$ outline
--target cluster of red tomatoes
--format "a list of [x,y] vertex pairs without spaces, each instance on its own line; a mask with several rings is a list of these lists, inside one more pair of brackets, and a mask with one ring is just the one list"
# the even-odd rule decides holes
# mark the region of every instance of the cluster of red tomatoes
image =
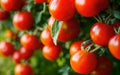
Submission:
[[[74,17],[76,12],[78,12],[81,16],[88,17],[93,17],[97,15],[108,7],[109,3],[109,0],[59,0],[35,0],[33,1],[39,4],[40,4],[44,2],[48,2],[49,4],[49,11],[51,15],[51,16],[48,22],[48,26],[41,32],[39,41],[38,37],[32,34],[24,34],[20,39],[21,48],[17,50],[15,49],[13,44],[9,42],[3,40],[0,44],[0,53],[5,56],[12,56],[14,62],[18,64],[15,68],[15,75],[33,75],[33,69],[27,64],[20,64],[23,60],[27,60],[33,55],[34,51],[40,48],[44,57],[49,60],[54,60],[58,59],[63,49],[61,44],[58,43],[57,45],[54,44],[54,40],[53,40],[51,32],[52,32],[52,27],[56,19],[57,20],[62,21],[62,25],[59,32],[57,41],[62,42],[67,42],[72,40],[76,38],[80,33],[80,26],[78,22]],[[84,49],[82,44],[87,41],[77,41],[73,43],[70,47],[70,64],[73,70],[78,73],[81,74],[100,75],[109,75],[112,69],[112,63],[109,58],[105,56],[97,57],[96,45],[100,47],[108,47],[112,55],[116,58],[120,60],[120,47],[119,49],[120,41],[120,35],[115,33],[114,29],[118,27],[119,27],[120,24],[118,23],[113,24],[109,25],[106,23],[100,22],[96,22],[92,27],[90,31],[90,36],[92,41],[95,47],[90,48],[91,44],[87,44]],[[21,11],[23,12],[16,13],[13,18],[13,23],[14,27],[20,31],[23,31],[31,29],[34,25],[35,20],[31,12],[25,11]],[[0,20],[4,20],[8,18],[10,16],[9,12],[21,10],[26,4],[26,0],[0,0],[1,6],[4,9],[0,9]],[[10,38],[17,39],[17,34],[15,34],[11,31],[10,30],[6,31],[6,36]]]

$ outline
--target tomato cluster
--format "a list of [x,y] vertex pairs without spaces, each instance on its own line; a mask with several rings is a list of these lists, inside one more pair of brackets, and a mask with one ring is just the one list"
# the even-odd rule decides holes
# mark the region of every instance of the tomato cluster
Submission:
[[[11,15],[12,17],[12,22],[13,26],[16,31],[16,33],[13,31],[9,29],[5,30],[5,35],[6,39],[12,39],[12,41],[10,40],[5,40],[1,42],[0,43],[0,54],[6,57],[11,56],[12,60],[16,64],[15,69],[15,75],[34,75],[34,71],[32,67],[27,63],[29,63],[29,59],[33,56],[34,52],[40,49],[42,54],[44,58],[50,61],[54,61],[58,59],[60,58],[58,57],[64,56],[64,49],[66,49],[65,44],[70,42],[71,43],[67,49],[69,49],[69,53],[70,67],[77,73],[81,74],[100,75],[109,75],[111,72],[113,67],[112,62],[108,57],[107,55],[104,55],[104,50],[106,53],[108,49],[112,55],[119,60],[120,60],[120,27],[120,22],[112,23],[109,22],[108,18],[111,19],[108,15],[108,17],[98,16],[103,12],[108,14],[107,10],[110,4],[110,0],[57,0],[33,0],[36,5],[43,5],[47,4],[48,8],[43,7],[43,11],[42,11],[38,14],[40,14],[39,18],[40,20],[42,15],[43,17],[43,13],[47,14],[45,10],[49,9],[48,10],[50,16],[46,19],[47,21],[47,25],[45,26],[40,26],[35,17],[36,13],[35,15],[36,10],[32,12],[24,9],[28,5],[26,0],[0,0],[1,5],[0,12],[0,21],[7,20]],[[93,23],[92,27],[90,28],[88,38],[83,40],[81,37],[84,33],[82,27],[84,27],[84,21],[79,20],[82,18],[87,19],[88,17],[93,19],[94,17],[97,21]],[[14,41],[19,43],[21,47],[17,48],[16,47],[16,43],[12,42]],[[23,64],[26,60],[27,64]],[[86,41],[89,39],[91,41]],[[111,12],[110,15],[111,17]],[[106,47],[107,49],[105,50]]]

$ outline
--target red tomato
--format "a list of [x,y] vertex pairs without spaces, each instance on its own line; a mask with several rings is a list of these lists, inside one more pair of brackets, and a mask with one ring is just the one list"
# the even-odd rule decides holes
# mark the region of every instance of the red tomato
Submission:
[[0,10],[0,20],[5,20],[9,18],[9,12],[5,11],[1,9]]
[[50,13],[55,19],[65,21],[71,19],[74,15],[76,11],[74,3],[74,0],[66,0],[68,1],[64,0],[53,0],[50,2],[49,9]]
[[21,62],[22,58],[20,52],[18,51],[16,51],[14,52],[12,58],[14,63],[15,62],[17,64]]
[[109,50],[114,57],[120,60],[120,34],[113,36],[110,40],[108,45],[109,49]]
[[92,75],[110,75],[110,73],[112,70],[112,63],[107,57],[103,56],[98,59],[98,64],[96,69],[91,73],[89,74]]
[[27,64],[19,64],[17,65],[16,66],[14,70],[15,74],[16,75],[33,75],[33,70],[31,66]]
[[80,15],[81,14],[83,16],[87,17],[91,17],[96,15],[105,9],[109,4],[109,0],[91,0],[93,1],[89,0],[75,0],[75,4],[76,8]]
[[14,50],[15,50],[13,45],[11,43],[4,41],[0,43],[0,53],[2,53],[2,55],[7,56],[9,56],[13,54]]
[[96,22],[98,23],[95,23],[92,27],[90,31],[90,36],[93,41],[94,42],[99,45],[102,46],[107,46],[109,41],[111,37],[115,35],[114,29],[112,28],[113,27],[106,24],[100,22]]
[[33,35],[27,34],[26,34],[22,36],[20,40],[22,46],[29,50],[34,50],[39,48],[39,41],[37,37]]
[[23,60],[27,60],[32,56],[34,52],[31,50],[25,49],[27,48],[22,47],[21,49],[20,47],[20,53],[21,57]]
[[94,53],[91,53],[84,50],[81,50],[79,51],[70,58],[70,62],[72,69],[76,72],[80,74],[88,74],[92,72],[92,71],[96,69],[97,63],[97,59]]
[[[63,20],[62,27],[61,28],[58,36],[58,40],[62,42],[66,42],[71,40],[75,38],[79,35],[80,31],[80,26],[77,21],[76,19],[70,19],[72,20],[64,21]],[[53,24],[55,19],[52,17],[49,19],[48,26],[49,30],[51,30]]]
[[43,30],[40,36],[40,38],[41,42],[45,45],[54,45],[53,40],[51,36],[51,34],[49,30],[48,29],[44,29],[46,30]]
[[46,0],[35,0],[33,1],[39,4],[46,2],[48,1]]
[[84,41],[77,41],[73,43],[70,47],[70,54],[71,56],[75,54],[76,53],[81,50],[81,46],[83,42]]
[[24,2],[23,0],[1,0],[1,5],[4,10],[8,11],[12,11],[21,10],[23,6]]
[[33,15],[29,12],[25,11],[27,12],[21,12],[16,14],[13,18],[13,23],[16,28],[20,30],[26,30],[30,29],[33,25],[34,23],[34,19]]
[[50,46],[44,46],[42,52],[43,56],[47,59],[50,60],[54,60],[58,59],[60,54],[62,50],[62,47],[60,45],[54,46],[56,45],[52,46],[54,45]]

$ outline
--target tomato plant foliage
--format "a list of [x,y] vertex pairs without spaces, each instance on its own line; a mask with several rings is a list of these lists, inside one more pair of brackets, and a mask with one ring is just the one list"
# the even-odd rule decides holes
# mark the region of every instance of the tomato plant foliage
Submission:
[[[26,75],[30,73],[32,75],[81,75],[85,74],[92,75],[97,75],[101,74],[104,75],[104,73],[112,75],[120,75],[119,68],[120,70],[120,55],[119,44],[120,40],[118,36],[119,36],[120,32],[120,0],[106,0],[105,4],[103,0],[67,0],[53,0],[5,0],[0,0],[0,68],[0,75],[22,75],[22,71]],[[17,66],[21,66],[17,68],[22,70],[15,69]],[[98,23],[101,23],[101,26],[99,27]],[[101,56],[105,57],[105,59],[102,58]],[[92,40],[91,41],[85,41],[87,40]],[[110,59],[105,61],[102,60]],[[51,16],[54,20],[52,18],[50,22]],[[116,38],[118,38],[116,42]],[[106,63],[110,63],[110,65]],[[14,16],[17,15],[17,17]],[[27,65],[27,67],[24,66]]]

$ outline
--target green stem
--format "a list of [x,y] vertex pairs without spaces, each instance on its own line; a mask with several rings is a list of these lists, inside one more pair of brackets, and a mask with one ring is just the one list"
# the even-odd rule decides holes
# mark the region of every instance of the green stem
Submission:
[[100,49],[101,47],[102,46],[97,46],[96,48],[90,51],[90,53],[92,53]]

